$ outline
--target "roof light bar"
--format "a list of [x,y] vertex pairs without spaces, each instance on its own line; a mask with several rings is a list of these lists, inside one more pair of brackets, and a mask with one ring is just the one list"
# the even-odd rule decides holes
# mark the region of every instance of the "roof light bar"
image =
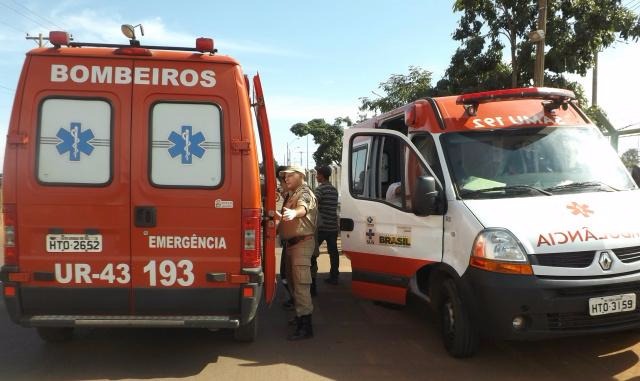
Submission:
[[573,91],[553,88],[540,88],[532,87],[530,88],[519,88],[489,91],[473,93],[461,95],[456,99],[456,104],[463,105],[468,115],[472,116],[476,115],[479,104],[494,102],[521,99],[538,99],[545,100],[544,107],[546,111],[550,111],[559,107],[566,109],[569,101],[577,99]]

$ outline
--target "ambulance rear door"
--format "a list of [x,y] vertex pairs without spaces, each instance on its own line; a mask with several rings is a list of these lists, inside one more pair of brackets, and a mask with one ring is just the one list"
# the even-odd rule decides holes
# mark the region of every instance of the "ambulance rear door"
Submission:
[[28,56],[19,129],[26,145],[17,148],[17,204],[19,271],[28,274],[28,280],[21,284],[20,297],[23,315],[113,315],[128,314],[130,309],[130,260],[129,139],[131,107],[131,83],[113,83],[115,71],[126,72],[131,70],[132,60],[39,53]]
[[242,154],[233,150],[230,142],[240,139],[240,123],[234,65],[199,61],[158,61],[141,59],[134,62],[137,69],[146,73],[156,73],[166,80],[166,85],[135,85],[133,91],[132,142],[131,191],[133,312],[137,315],[233,315],[239,313],[241,293],[236,277],[241,271],[241,230]]
[[442,260],[444,204],[437,213],[426,216],[415,215],[412,205],[412,194],[418,177],[433,177],[436,182],[436,188],[442,196],[442,187],[416,147],[402,134],[392,130],[353,128],[345,131],[343,142],[343,162],[347,170],[343,171],[342,179],[343,189],[341,199],[341,236],[343,252],[350,258],[352,267],[352,290],[356,296],[402,304],[406,303],[406,294],[411,277],[424,265]]
[[[271,303],[275,297],[276,275],[275,269],[276,265],[275,254],[275,223],[274,219],[276,206],[276,193],[275,162],[274,158],[269,125],[263,91],[261,81],[259,75],[255,75],[253,79],[255,94],[255,112],[261,146],[265,181],[263,200],[263,265],[265,277],[265,298],[267,303]],[[248,81],[248,77],[244,80]]]

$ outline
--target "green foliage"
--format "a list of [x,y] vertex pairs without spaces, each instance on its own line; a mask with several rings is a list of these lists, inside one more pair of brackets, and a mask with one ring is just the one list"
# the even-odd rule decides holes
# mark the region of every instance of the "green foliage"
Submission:
[[[442,92],[455,93],[526,86],[532,83],[536,47],[528,39],[528,33],[536,28],[538,0],[456,0],[453,9],[462,13],[458,27],[452,36],[454,40],[460,41],[461,45],[453,56],[444,79],[438,82],[438,90]],[[563,79],[562,73],[573,73],[584,75],[593,64],[596,52],[614,43],[616,38],[637,40],[640,36],[640,21],[637,16],[623,6],[620,0],[548,0],[547,24],[545,66],[546,70],[545,85],[552,86],[559,83],[577,90],[577,85]],[[508,65],[504,64],[502,51],[506,48],[509,52]]]
[[340,164],[342,151],[342,140],[344,128],[353,125],[349,117],[340,117],[335,119],[333,124],[329,124],[323,119],[313,119],[306,123],[297,123],[290,128],[290,131],[297,136],[312,135],[315,143],[319,145],[317,150],[312,154],[316,165],[330,165],[335,163]]
[[621,155],[621,159],[624,164],[627,168],[631,168],[636,165],[640,164],[640,159],[639,157],[638,150],[634,148],[633,148],[626,151]]
[[603,134],[610,134],[606,126],[611,123],[607,120],[607,116],[603,109],[598,106],[590,106],[590,107],[582,109],[587,115],[592,122],[597,126],[598,126]]
[[431,85],[432,73],[428,71],[415,66],[410,66],[408,75],[398,74],[394,74],[386,81],[380,83],[378,88],[383,91],[386,95],[375,99],[364,97],[360,98],[361,103],[360,110],[361,112],[371,111],[375,113],[379,112],[383,113],[394,109],[417,99],[433,95],[433,89]]

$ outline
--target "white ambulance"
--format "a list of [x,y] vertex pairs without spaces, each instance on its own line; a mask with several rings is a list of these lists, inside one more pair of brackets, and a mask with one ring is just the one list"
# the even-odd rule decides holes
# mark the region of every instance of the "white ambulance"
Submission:
[[640,192],[608,141],[577,106],[571,91],[546,88],[521,88],[419,100],[362,123],[344,132],[341,214],[342,248],[353,264],[353,293],[360,297],[405,305],[409,292],[430,303],[440,318],[445,348],[455,357],[473,356],[482,335],[506,339],[534,339],[625,330],[640,327],[640,313],[637,302],[640,285]]

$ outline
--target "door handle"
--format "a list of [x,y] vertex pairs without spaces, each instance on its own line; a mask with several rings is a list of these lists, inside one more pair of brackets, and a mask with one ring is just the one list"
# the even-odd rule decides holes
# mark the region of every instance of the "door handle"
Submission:
[[134,209],[134,223],[136,227],[155,227],[157,223],[157,219],[156,208],[153,206],[136,206]]

